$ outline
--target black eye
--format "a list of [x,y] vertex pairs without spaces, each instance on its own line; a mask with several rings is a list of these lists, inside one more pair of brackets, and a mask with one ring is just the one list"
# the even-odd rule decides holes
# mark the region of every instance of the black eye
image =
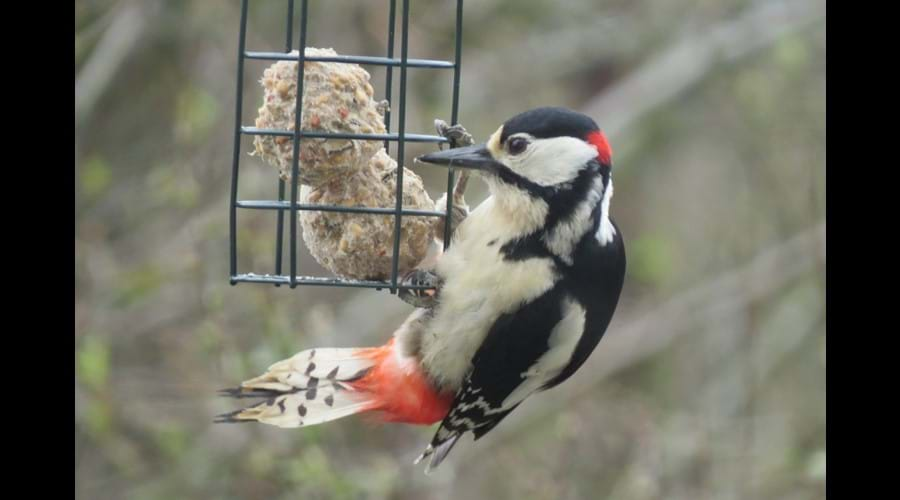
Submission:
[[514,137],[509,140],[507,148],[510,154],[517,155],[523,152],[527,147],[529,143],[527,139],[520,137]]

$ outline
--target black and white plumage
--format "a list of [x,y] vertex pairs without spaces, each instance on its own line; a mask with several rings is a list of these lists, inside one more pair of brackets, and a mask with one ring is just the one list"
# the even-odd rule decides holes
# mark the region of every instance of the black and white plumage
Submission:
[[513,117],[495,132],[486,144],[425,155],[419,161],[478,170],[491,189],[492,197],[481,204],[457,230],[451,248],[441,257],[435,271],[443,281],[439,298],[417,347],[423,369],[437,387],[453,389],[457,395],[433,439],[419,460],[431,456],[428,471],[438,465],[465,432],[472,432],[477,439],[486,434],[531,394],[553,387],[570,377],[586,360],[609,326],[623,285],[625,269],[624,245],[620,232],[609,216],[609,203],[612,196],[611,155],[608,144],[593,119],[562,108],[540,108]]
[[384,421],[426,425],[442,423],[420,459],[431,456],[427,471],[439,465],[462,435],[470,431],[477,439],[486,434],[531,395],[566,381],[587,359],[610,324],[623,284],[626,259],[621,235],[609,215],[612,192],[610,146],[592,119],[562,108],[539,108],[509,119],[482,145],[457,148],[419,157],[419,161],[472,169],[488,184],[492,195],[467,215],[452,234],[452,245],[424,268],[404,277],[403,284],[436,285],[434,293],[408,293],[402,296],[417,307],[383,346],[364,348],[320,348],[307,350],[271,366],[267,372],[221,394],[228,396],[264,398],[262,403],[219,416],[220,422],[260,422],[287,428],[306,427],[361,413],[377,413]]

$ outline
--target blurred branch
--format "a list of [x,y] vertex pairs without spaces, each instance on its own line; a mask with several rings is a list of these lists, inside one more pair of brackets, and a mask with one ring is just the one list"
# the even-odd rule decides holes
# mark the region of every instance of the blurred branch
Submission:
[[[817,333],[824,332],[823,319],[825,309],[824,300],[814,313],[810,315],[787,335],[788,339],[782,339],[785,345],[779,346],[766,356],[760,356],[758,361],[750,361],[757,364],[753,372],[753,377],[750,381],[752,390],[743,390],[740,398],[720,399],[718,411],[719,415],[728,417],[738,415],[748,409],[744,408],[750,403],[752,397],[759,389],[771,380],[772,376],[778,372],[792,356],[807,346],[807,341]],[[723,394],[729,382],[727,379],[733,370],[733,365],[725,363],[718,375],[710,380],[702,390],[710,398],[717,394]]]
[[77,47],[81,44],[90,43],[103,34],[114,18],[117,11],[115,8],[111,8],[77,31],[75,40],[77,53]]
[[785,35],[799,31],[824,18],[824,11],[819,0],[773,0],[756,3],[736,19],[722,22],[701,33],[688,36],[663,50],[619,82],[581,106],[583,113],[602,119],[603,128],[610,135],[615,136],[622,133],[646,114],[670,102],[705,78],[718,64],[733,62],[774,43]]
[[699,321],[709,324],[725,320],[751,303],[772,294],[797,278],[815,269],[825,258],[825,222],[821,223],[758,254],[750,263],[688,290],[664,304],[637,311],[631,319],[614,323],[598,349],[583,370],[557,389],[541,395],[541,403],[524,407],[518,411],[519,415],[505,426],[499,426],[490,434],[495,444],[510,439],[534,422],[555,414],[558,408],[570,406],[571,402],[613,374],[647,359],[666,349],[678,336],[696,331],[693,326]]
[[[785,363],[793,355],[807,346],[807,341],[817,333],[823,332],[823,319],[825,311],[824,299],[802,319],[798,319],[794,327],[780,335],[778,342],[769,342],[763,355],[754,355],[754,351],[760,351],[761,347],[754,348],[743,344],[736,344],[733,350],[723,355],[716,362],[719,366],[714,375],[709,377],[705,384],[697,389],[701,400],[715,401],[716,414],[719,419],[726,417],[735,417],[748,411],[747,407],[759,391]],[[740,370],[734,369],[742,359],[752,364],[753,368],[748,381]],[[757,333],[752,330],[740,329],[736,335],[752,338]],[[735,388],[745,383],[747,387]]]
[[[565,24],[556,29],[511,39],[506,44],[486,50],[467,51],[461,85],[465,93],[465,98],[461,103],[467,116],[483,114],[482,102],[496,98],[507,88],[501,84],[512,75],[527,79],[529,86],[556,85],[561,75],[614,58],[628,56],[638,51],[641,46],[639,39],[634,33],[641,29],[635,18],[626,16],[610,17],[605,11],[580,20],[577,25]],[[532,65],[510,64],[522,55],[527,53],[531,61],[541,61],[540,71],[535,71]],[[499,67],[504,67],[503,73],[495,70]],[[467,6],[468,15],[472,15],[471,9]]]
[[129,57],[136,48],[154,14],[160,11],[159,2],[142,2],[128,1],[117,7],[114,16],[107,29],[77,75],[75,81],[75,127],[85,122],[92,112],[98,100],[109,86],[121,66]]

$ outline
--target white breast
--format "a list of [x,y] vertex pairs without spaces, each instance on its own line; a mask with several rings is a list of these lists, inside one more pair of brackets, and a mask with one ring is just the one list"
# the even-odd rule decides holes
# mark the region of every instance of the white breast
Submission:
[[495,205],[494,198],[488,198],[461,224],[451,247],[439,260],[436,271],[446,279],[440,293],[440,301],[424,333],[420,353],[423,367],[430,377],[445,388],[454,389],[459,387],[470,367],[471,360],[490,328],[501,314],[512,312],[524,303],[549,290],[557,279],[550,259],[530,259],[522,261],[506,261],[499,250],[503,244],[517,236],[527,234],[534,229],[522,226],[532,222],[511,215]]

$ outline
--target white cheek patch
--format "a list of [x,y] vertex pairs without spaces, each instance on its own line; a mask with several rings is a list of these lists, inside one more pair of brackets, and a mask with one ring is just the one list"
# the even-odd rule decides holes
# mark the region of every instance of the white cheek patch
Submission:
[[597,150],[591,145],[579,139],[572,137],[557,137],[545,139],[534,139],[525,152],[517,156],[505,155],[503,160],[513,171],[539,185],[548,186],[559,184],[573,180],[586,163],[597,156]]

